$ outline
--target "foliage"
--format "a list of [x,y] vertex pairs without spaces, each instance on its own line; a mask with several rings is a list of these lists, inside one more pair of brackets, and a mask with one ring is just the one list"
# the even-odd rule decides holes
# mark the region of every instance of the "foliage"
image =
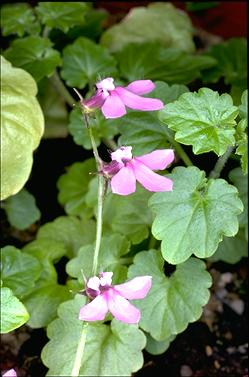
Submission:
[[[1,298],[4,309],[1,321],[1,333],[8,333],[27,323],[32,328],[47,328],[48,341],[42,352],[42,360],[49,369],[48,375],[100,375],[131,375],[143,366],[143,349],[155,356],[164,353],[177,336],[191,323],[199,319],[210,295],[211,277],[205,267],[218,260],[232,264],[247,256],[248,233],[247,140],[246,41],[242,38],[234,38],[202,50],[195,46],[194,29],[189,16],[169,3],[152,3],[145,7],[134,7],[124,19],[112,26],[106,12],[87,2],[41,2],[36,5],[25,3],[3,4],[2,11],[3,56],[2,63],[2,199],[8,222],[3,221],[16,245],[3,245],[1,263]],[[142,312],[139,324],[127,324],[107,316],[106,320],[84,323],[78,319],[80,308],[87,303],[85,281],[95,274],[113,271],[113,284],[120,284],[139,276],[152,276],[152,286],[146,297],[131,302]],[[138,182],[135,193],[125,196],[113,194],[102,164],[96,157],[97,151],[106,163],[111,160],[111,153],[120,146],[131,146],[135,158],[156,150],[173,149],[175,157],[168,169],[157,172],[173,182],[173,191],[155,192],[146,191]],[[53,139],[68,137],[83,151],[81,161],[72,161],[70,155],[58,175],[56,171],[58,199],[62,215],[44,223],[43,208],[36,208],[35,199],[28,191],[35,192],[29,184],[34,152],[38,147],[42,136]],[[113,76],[115,85],[125,87],[133,80],[153,80],[155,88],[141,97],[161,99],[165,107],[158,111],[137,111],[137,102],[128,108],[126,116],[107,120],[99,108],[89,113],[87,128],[74,87],[85,100],[94,95],[96,82]],[[197,14],[204,7],[214,6],[216,2],[188,2],[187,7]],[[42,195],[47,195],[48,176],[39,188]],[[166,271],[168,262],[174,270],[170,275]],[[55,147],[54,155],[49,156],[53,165],[57,151]],[[84,156],[91,156],[92,148],[96,160]],[[103,96],[111,94],[104,88]],[[93,264],[98,251],[97,266]],[[44,158],[38,152],[35,158]],[[104,97],[100,107],[108,100]],[[191,161],[188,155],[192,146]]]

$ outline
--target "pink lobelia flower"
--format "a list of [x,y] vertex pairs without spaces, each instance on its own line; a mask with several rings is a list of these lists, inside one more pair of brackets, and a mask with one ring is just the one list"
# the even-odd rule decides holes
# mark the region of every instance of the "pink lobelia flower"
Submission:
[[3,377],[17,377],[17,375],[14,369],[13,368],[7,371],[3,374]]
[[135,110],[148,111],[160,110],[164,106],[163,102],[158,99],[141,97],[141,95],[151,92],[155,88],[155,84],[150,80],[138,80],[131,83],[126,88],[119,86],[115,87],[113,78],[109,77],[104,79],[96,84],[97,89],[95,95],[86,100],[81,100],[81,103],[88,113],[100,107],[105,118],[119,118],[126,114],[126,110],[125,106]]
[[111,153],[112,162],[103,166],[103,174],[110,178],[111,178],[111,189],[113,193],[121,195],[128,195],[136,191],[136,180],[142,184],[147,190],[154,192],[171,191],[173,186],[172,180],[155,173],[151,170],[164,170],[174,159],[174,152],[172,149],[156,150],[148,154],[137,157],[132,157],[132,149],[131,145],[126,147],[121,147],[114,152]]
[[152,276],[143,276],[137,277],[123,284],[111,286],[112,280],[113,272],[101,272],[99,277],[95,276],[89,279],[86,285],[86,294],[93,299],[90,303],[84,306],[80,309],[79,320],[90,321],[103,320],[109,310],[117,320],[127,323],[138,323],[140,319],[140,311],[136,307],[129,303],[129,299],[141,299],[145,297],[151,287],[152,281]]

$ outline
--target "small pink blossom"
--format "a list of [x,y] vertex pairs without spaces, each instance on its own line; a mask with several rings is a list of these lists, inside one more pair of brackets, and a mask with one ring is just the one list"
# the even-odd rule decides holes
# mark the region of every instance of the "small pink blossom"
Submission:
[[5,372],[2,376],[5,377],[17,377],[17,374],[13,368]]
[[128,195],[134,193],[136,190],[136,180],[149,191],[156,192],[171,191],[173,187],[173,182],[169,179],[153,172],[152,170],[164,170],[174,159],[174,152],[172,149],[156,150],[148,154],[137,157],[132,157],[132,149],[131,145],[126,147],[121,147],[111,154],[112,162],[103,166],[103,174],[110,178],[111,178],[111,189],[113,193],[121,195]]
[[101,108],[103,115],[107,118],[119,118],[126,114],[126,107],[136,110],[147,111],[161,110],[164,106],[163,102],[158,99],[141,97],[141,95],[151,92],[155,88],[155,84],[150,80],[138,80],[131,83],[126,87],[120,87],[122,86],[115,87],[113,78],[109,77],[104,79],[96,84],[97,89],[95,95],[86,100],[81,100],[81,103],[87,112],[90,112],[98,108]]
[[127,323],[138,323],[141,316],[140,312],[141,311],[127,301],[133,299],[142,299],[147,295],[152,283],[152,276],[143,276],[137,277],[123,284],[112,286],[112,278],[113,272],[101,272],[99,277],[95,276],[89,279],[86,285],[86,294],[93,300],[88,304],[84,306],[80,309],[79,320],[90,321],[104,320],[104,319],[109,310],[117,320]]

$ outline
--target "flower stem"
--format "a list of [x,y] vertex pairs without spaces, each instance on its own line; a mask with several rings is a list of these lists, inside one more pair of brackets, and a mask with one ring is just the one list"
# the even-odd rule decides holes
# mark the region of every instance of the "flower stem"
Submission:
[[72,377],[79,376],[79,373],[81,365],[84,352],[86,337],[87,328],[88,324],[87,322],[83,322],[83,326],[80,339],[78,345],[75,358],[74,363],[71,374]]
[[233,147],[228,147],[226,152],[221,156],[218,159],[215,165],[213,170],[210,172],[209,177],[210,178],[217,178],[220,176],[221,172],[223,169],[225,165],[233,151],[234,147],[232,146]]
[[170,142],[177,153],[182,160],[185,164],[187,166],[193,166],[193,164],[192,162],[184,150],[179,143],[175,140],[174,135],[172,131],[166,127],[165,129],[166,131],[168,141]]
[[95,276],[97,272],[98,264],[98,259],[101,241],[102,233],[102,224],[103,204],[105,191],[104,186],[104,179],[102,175],[101,174],[102,165],[102,161],[99,156],[97,148],[91,127],[90,127],[87,114],[83,112],[83,114],[86,126],[88,130],[93,150],[93,152],[95,159],[98,173],[98,207],[97,214],[96,235],[95,246],[93,258],[92,275]]
[[75,104],[75,100],[74,99],[69,92],[60,78],[58,72],[55,70],[54,74],[49,79],[58,92],[64,99],[68,105],[72,106]]

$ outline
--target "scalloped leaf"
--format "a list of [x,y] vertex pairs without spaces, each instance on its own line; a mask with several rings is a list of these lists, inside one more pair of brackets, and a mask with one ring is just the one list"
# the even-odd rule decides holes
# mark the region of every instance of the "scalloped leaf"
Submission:
[[22,252],[18,249],[13,246],[5,246],[1,251],[1,278],[4,285],[12,289],[14,294],[20,298],[30,293],[35,285],[35,283],[38,279],[42,271],[42,267],[38,260],[34,257]]
[[[152,214],[148,206],[148,201],[151,195],[151,193],[138,185],[135,193],[125,197],[120,195],[115,195],[110,192],[105,198],[103,213],[103,233],[106,234],[119,233],[126,236],[133,244],[137,244],[148,237],[149,231],[152,221]],[[95,215],[97,212],[97,179],[94,178],[90,183],[89,187],[89,191],[86,196],[86,204],[90,207],[95,209]]]
[[[82,111],[78,108],[76,108],[71,111],[69,118],[69,123],[68,128],[70,133],[73,137],[74,141],[77,145],[82,145],[86,149],[92,149],[92,146],[88,131],[84,124],[82,117]],[[99,112],[94,114],[95,118],[89,118],[89,124],[92,129],[92,131],[95,141],[96,145],[99,146],[101,142],[101,139],[112,139],[115,135],[119,133],[118,128],[114,122],[110,122],[105,119],[103,115]]]
[[58,306],[63,302],[71,298],[71,295],[68,288],[66,286],[58,284],[56,283],[48,283],[45,285],[40,286],[32,291],[32,293],[24,298],[23,302],[30,314],[30,318],[27,324],[33,328],[40,328],[45,327],[52,321],[56,318]]
[[186,329],[188,323],[198,320],[202,313],[202,308],[208,301],[210,295],[208,289],[212,283],[211,276],[205,269],[205,264],[201,261],[192,257],[184,263],[177,265],[176,270],[170,277],[166,277],[163,270],[164,262],[159,251],[153,250],[138,253],[134,259],[134,264],[129,267],[128,276],[130,278],[142,275],[152,275],[152,287],[144,300],[134,300],[135,305],[141,310],[141,315],[140,327],[151,335],[155,340],[162,341],[171,336],[179,333]]
[[65,212],[69,215],[76,215],[87,216],[91,217],[92,211],[86,206],[85,201],[85,197],[88,191],[88,187],[89,183],[92,178],[92,174],[96,172],[96,165],[95,160],[92,158],[82,162],[77,162],[71,165],[68,169],[66,173],[61,176],[57,182],[57,187],[59,191],[58,198],[59,203],[65,208]]
[[249,91],[245,90],[242,95],[241,99],[241,103],[239,107],[239,114],[241,119],[237,126],[236,133],[237,148],[235,153],[241,156],[241,164],[244,175],[248,173],[248,137],[246,129],[247,129],[248,125],[248,115],[247,117],[248,109],[248,92]]
[[169,127],[176,132],[175,139],[181,143],[187,145],[193,145],[193,153],[198,154],[213,151],[219,156],[225,153],[226,148],[235,144],[235,137],[234,139],[236,121],[235,120],[238,114],[238,108],[234,106],[231,96],[227,94],[220,95],[216,92],[208,88],[202,88],[196,93],[185,93],[180,96],[178,100],[173,103],[169,104],[163,109],[159,111],[159,119]]
[[20,39],[15,39],[7,50],[5,50],[4,55],[12,64],[18,67],[22,68],[26,70],[38,81],[44,77],[52,75],[56,67],[61,65],[60,53],[56,50],[52,48],[52,42],[48,38],[44,38],[39,36],[32,36]]
[[139,78],[144,79],[159,80],[167,82],[169,84],[187,84],[200,77],[202,69],[207,68],[216,64],[216,60],[208,56],[200,55],[193,55],[174,48],[165,48],[157,43],[149,43],[137,44],[133,43],[128,45],[119,52],[116,55],[119,65],[121,77],[131,81],[138,80]]
[[2,307],[1,316],[1,321],[0,332],[1,334],[10,332],[21,326],[28,321],[29,317],[29,313],[27,311],[25,307],[18,298],[14,296],[12,290],[6,287],[0,287],[1,295],[1,309]]
[[72,87],[83,88],[88,84],[94,84],[101,74],[101,77],[116,75],[116,61],[105,48],[84,37],[80,37],[72,44],[67,46],[63,51],[63,61],[61,73],[62,78],[66,81],[67,85]]
[[9,223],[16,228],[20,230],[26,229],[35,222],[40,219],[41,215],[40,211],[36,205],[35,197],[31,194],[25,189],[23,189],[15,195],[10,197],[6,200],[4,204],[4,208],[6,212]]
[[1,23],[3,32],[3,36],[7,36],[11,34],[16,34],[21,38],[26,32],[30,34],[38,34],[40,31],[40,26],[34,15],[33,10],[28,4],[24,3],[17,4],[9,4],[1,6]]
[[[129,251],[130,247],[130,243],[125,237],[118,234],[112,234],[112,235],[103,237],[101,243],[98,262],[98,271],[113,271],[114,275],[113,283],[121,282],[125,280],[127,276],[127,267],[125,266],[127,259],[125,256]],[[66,266],[66,270],[69,275],[73,277],[78,279],[80,283],[84,282],[83,280],[82,271],[87,278],[92,276],[93,253],[94,247],[94,243],[80,248],[77,256],[69,261]]]
[[80,220],[76,217],[72,216],[60,216],[53,221],[45,224],[39,228],[37,235],[37,239],[44,239],[58,241],[63,242],[66,249],[66,255],[70,258],[77,254],[78,251],[81,246],[89,244],[93,242],[95,238],[95,224],[93,220],[85,219]]
[[189,16],[184,12],[178,10],[173,4],[167,3],[152,3],[145,7],[135,7],[130,10],[129,15],[121,20],[121,22],[110,27],[102,34],[100,43],[108,48],[110,51],[115,52],[134,42],[138,43],[149,42],[157,42],[162,44],[167,47],[175,47],[182,51],[193,52],[195,48],[193,40],[193,28]]
[[2,79],[2,101],[1,105],[2,115],[2,124],[1,135],[2,139],[1,182],[1,200],[17,193],[23,187],[27,180],[31,170],[33,159],[32,152],[38,147],[44,128],[44,118],[39,104],[35,97],[37,93],[37,87],[35,81],[28,73],[23,70],[12,67],[8,61],[1,57]]
[[237,189],[222,179],[211,179],[207,181],[204,171],[200,171],[197,167],[176,167],[169,176],[173,181],[173,191],[154,194],[149,201],[149,205],[156,215],[152,227],[152,233],[156,239],[162,240],[161,247],[162,254],[165,260],[170,263],[175,264],[181,263],[185,261],[193,254],[200,258],[205,258],[211,256],[216,250],[223,236],[233,237],[238,231],[238,215],[243,211],[243,204],[239,198]]
[[88,2],[39,2],[37,8],[36,6],[36,11],[42,23],[51,28],[55,28],[60,29],[66,33],[71,27],[78,25],[84,25],[86,21],[85,19],[85,15],[89,8]]
[[212,262],[219,261],[223,261],[227,263],[234,264],[240,261],[242,257],[247,257],[248,255],[248,243],[245,238],[245,233],[241,228],[238,233],[233,237],[229,238],[228,237],[224,237],[223,241],[220,243],[218,248],[216,252],[208,259]]
[[[137,325],[132,325],[113,320],[110,325],[104,324],[91,324],[86,327],[86,339],[83,357],[81,361],[80,376],[105,376],[109,375],[116,376],[129,376],[134,372],[140,369],[143,364],[143,356],[141,350],[145,347],[146,341],[145,335],[139,330]],[[60,376],[71,375],[77,348],[80,338],[82,330],[82,321],[78,320],[79,311],[81,306],[85,305],[85,297],[76,294],[75,299],[64,303],[59,307],[58,312],[59,318],[54,321],[48,326],[47,333],[50,340],[43,349],[42,354],[42,359],[44,363],[49,369],[47,376]]]
[[169,347],[171,343],[175,338],[176,337],[175,335],[171,335],[165,339],[164,340],[158,341],[153,338],[148,334],[146,334],[147,339],[146,350],[149,353],[153,355],[159,355],[165,352]]
[[240,200],[241,198],[244,208],[244,209],[242,213],[239,217],[239,222],[241,227],[247,227],[248,223],[248,176],[243,174],[241,168],[235,168],[229,172],[229,179],[237,188],[239,192]]

